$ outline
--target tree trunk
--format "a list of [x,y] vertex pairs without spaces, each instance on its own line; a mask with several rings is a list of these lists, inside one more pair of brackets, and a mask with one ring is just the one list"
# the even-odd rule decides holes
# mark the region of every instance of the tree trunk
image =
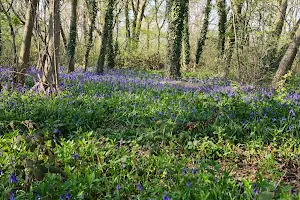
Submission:
[[105,20],[103,30],[101,46],[100,50],[100,54],[98,58],[97,66],[97,72],[99,73],[103,73],[104,71],[105,58],[107,53],[108,52],[112,50],[110,49],[109,49],[112,45],[107,44],[112,41],[110,34],[112,33],[113,23],[114,14],[113,16],[114,4],[114,0],[108,0],[105,17]]
[[275,27],[273,33],[272,33],[274,37],[278,40],[282,32],[282,30],[284,23],[286,15],[287,8],[288,4],[288,0],[281,0],[280,10],[278,11],[275,22]]
[[189,24],[189,1],[186,1],[185,9],[184,24],[184,31],[183,40],[184,58],[184,62],[186,68],[189,65],[190,61],[190,41]]
[[236,41],[236,37],[239,30],[241,24],[239,23],[241,19],[237,20],[241,15],[243,4],[243,2],[234,2],[232,5],[232,12],[233,12],[231,16],[231,25],[230,30],[229,43],[226,54],[225,59],[226,59],[225,64],[225,76],[226,78],[229,74],[229,72],[232,56],[233,52]]
[[85,54],[85,61],[84,70],[86,71],[89,64],[89,57],[90,51],[92,47],[93,43],[93,34],[95,27],[96,16],[97,12],[96,1],[94,0],[91,1],[87,0],[87,2],[89,13],[90,22],[88,36],[87,46]]
[[71,11],[72,12],[71,17],[70,29],[68,47],[67,51],[68,59],[68,72],[73,72],[75,69],[75,61],[74,59],[76,47],[77,26],[77,7],[78,3],[77,0],[72,0]]
[[298,25],[298,27],[294,37],[287,50],[285,54],[281,60],[277,71],[273,79],[272,83],[275,88],[276,86],[276,85],[280,80],[291,68],[294,60],[297,54],[300,43],[300,25]]
[[205,10],[205,15],[203,25],[200,34],[200,36],[197,43],[196,58],[196,64],[199,64],[200,59],[201,55],[203,52],[203,50],[207,36],[209,21],[210,14],[211,10],[211,0],[207,0]]
[[226,4],[226,0],[218,0],[217,2],[218,14],[219,18],[218,27],[219,36],[218,37],[218,44],[219,54],[219,58],[222,58],[224,54],[225,48],[225,39],[226,27],[227,19]]
[[26,14],[26,21],[25,23],[23,35],[21,49],[20,51],[19,64],[17,67],[17,71],[15,75],[14,74],[15,79],[14,82],[23,85],[25,81],[25,74],[26,70],[29,60],[30,53],[31,41],[34,24],[37,6],[39,1],[37,0],[32,0],[29,7],[28,8]]
[[167,45],[166,59],[165,72],[165,77],[168,78],[178,79],[181,77],[180,68],[180,61],[182,45],[182,40],[183,24],[185,12],[185,3],[187,2],[180,0],[167,0],[167,10],[168,22]]
[[2,25],[0,20],[0,56],[1,58],[3,51],[2,53],[3,49],[3,45],[2,32]]
[[144,0],[143,5],[142,3],[141,11],[139,15],[138,22],[137,20],[137,25],[135,29],[135,35],[134,42],[137,44],[139,41],[140,34],[141,30],[141,26],[144,18],[144,13],[146,8],[147,2],[147,0]]
[[43,71],[43,81],[46,85],[54,87],[56,89],[58,89],[59,83],[58,71],[59,69],[59,56],[60,34],[60,1],[56,0],[50,0],[49,5],[50,9],[49,18],[49,29],[48,27],[49,35],[48,40],[49,40],[48,44],[48,48],[46,62]]
[[68,47],[66,36],[62,26],[62,24],[60,24],[60,30],[63,43],[65,50],[66,52]]
[[264,65],[269,66],[273,69],[277,67],[280,60],[276,59],[279,56],[277,50],[278,46],[278,42],[280,38],[284,24],[285,20],[288,3],[288,1],[286,0],[282,0],[281,2],[280,9],[277,14],[275,22],[274,30],[272,32],[269,43],[268,48],[267,54],[265,58],[264,59]]
[[125,5],[125,18],[126,34],[126,47],[129,47],[131,44],[131,38],[130,25],[129,12],[129,8],[128,1],[130,0],[126,0]]

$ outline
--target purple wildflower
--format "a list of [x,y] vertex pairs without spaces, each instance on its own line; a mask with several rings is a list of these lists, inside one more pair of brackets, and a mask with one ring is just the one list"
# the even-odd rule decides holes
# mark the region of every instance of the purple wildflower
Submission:
[[121,189],[121,187],[119,183],[117,186],[118,193]]
[[183,168],[182,173],[182,175],[186,175],[187,173],[187,169],[185,168]]
[[16,175],[13,173],[9,178],[9,183],[18,183],[18,181]]
[[14,193],[11,193],[9,199],[10,200],[15,200],[15,196]]
[[74,160],[76,160],[80,157],[79,156],[77,153],[73,155]]
[[144,190],[141,184],[137,184],[137,189],[140,191],[144,191]]
[[163,200],[171,200],[171,198],[166,195],[168,194],[164,193]]
[[292,108],[289,112],[293,118],[294,117],[296,116],[296,115],[293,109]]
[[189,189],[191,185],[191,182],[189,180],[186,184],[186,185]]

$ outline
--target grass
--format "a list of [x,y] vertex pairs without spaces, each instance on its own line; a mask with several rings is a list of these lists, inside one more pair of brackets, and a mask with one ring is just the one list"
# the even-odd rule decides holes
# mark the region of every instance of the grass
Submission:
[[[34,77],[28,77],[26,87],[12,90],[9,85],[9,72],[2,68],[0,80],[3,87],[0,96],[0,198],[22,199],[151,199],[300,199],[299,191],[300,173],[299,169],[300,160],[299,135],[300,125],[299,92],[295,86],[296,80],[289,86],[279,91],[234,83],[221,79],[207,79],[186,78],[198,87],[192,87],[160,83],[165,80],[159,74],[142,71],[125,69],[112,70],[102,76],[91,72],[84,73],[80,71],[69,74],[60,73],[62,93],[55,96],[39,94],[35,89],[29,90],[34,84]],[[31,69],[28,73],[33,75],[39,73]]]

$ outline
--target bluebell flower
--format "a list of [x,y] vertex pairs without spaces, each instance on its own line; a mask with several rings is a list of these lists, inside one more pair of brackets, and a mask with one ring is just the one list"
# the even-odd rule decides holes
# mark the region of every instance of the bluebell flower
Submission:
[[35,195],[35,200],[39,200],[41,197],[39,195],[37,191],[33,191],[33,192]]
[[193,169],[192,168],[191,173],[195,175],[198,171],[197,169]]
[[186,175],[187,173],[187,169],[185,168],[183,168],[182,173],[182,175]]
[[289,127],[289,131],[292,131],[293,127],[293,125],[290,125]]
[[0,176],[3,175],[3,172],[0,168]]
[[171,198],[166,195],[168,194],[164,193],[163,200],[171,200]]
[[189,180],[186,184],[186,185],[189,189],[191,185],[191,182]]
[[18,181],[16,175],[13,173],[9,178],[9,183],[18,183]]
[[144,190],[141,184],[137,184],[137,189],[140,191],[144,191]]
[[296,114],[295,113],[293,109],[292,108],[289,112],[293,118],[294,117],[295,117]]
[[77,153],[73,155],[74,160],[76,160],[80,157],[79,156]]
[[70,193],[67,193],[65,197],[67,199],[71,199],[71,197]]
[[121,189],[121,187],[119,183],[117,186],[118,193]]
[[11,193],[9,199],[10,200],[15,200],[15,196],[14,193]]

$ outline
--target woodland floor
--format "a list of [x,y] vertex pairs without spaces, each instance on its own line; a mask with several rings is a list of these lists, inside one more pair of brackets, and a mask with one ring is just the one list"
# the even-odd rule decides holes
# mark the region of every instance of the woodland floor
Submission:
[[102,75],[91,72],[60,73],[60,94],[43,94],[36,88],[32,88],[35,84],[37,71],[30,68],[26,86],[13,90],[9,81],[10,70],[1,68],[0,119],[0,198],[35,199],[169,199],[299,199],[300,181],[300,105],[299,78],[291,79],[286,87],[276,90],[231,82],[220,78],[202,79],[184,77],[184,81],[175,81],[163,79],[158,73],[131,69],[114,69]]

